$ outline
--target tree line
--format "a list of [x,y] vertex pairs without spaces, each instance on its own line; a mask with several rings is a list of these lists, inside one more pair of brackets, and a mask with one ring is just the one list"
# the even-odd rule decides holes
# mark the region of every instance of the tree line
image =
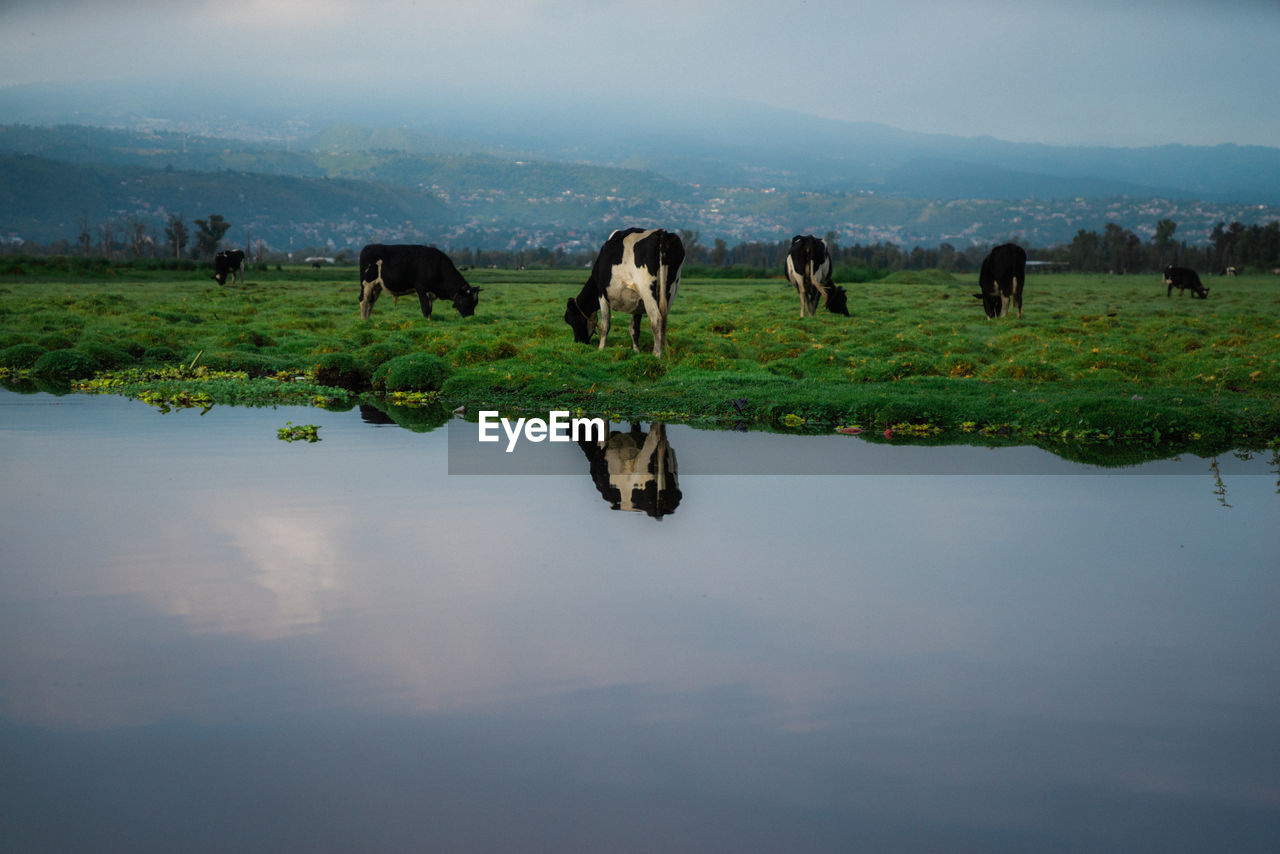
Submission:
[[[1124,274],[1159,272],[1169,265],[1189,267],[1205,273],[1223,273],[1228,269],[1264,271],[1280,270],[1280,219],[1265,224],[1217,223],[1207,242],[1190,243],[1176,239],[1177,225],[1172,219],[1160,220],[1148,241],[1117,223],[1108,223],[1101,232],[1081,229],[1069,243],[1043,248],[1026,246],[1030,260],[1077,272]],[[29,244],[5,246],[5,252],[40,255],[73,255],[124,260],[146,259],[211,260],[233,225],[217,213],[188,224],[182,214],[169,215],[160,242],[150,235],[147,225],[132,219],[102,223],[93,228],[82,218],[77,242],[59,241],[42,248]],[[854,279],[862,272],[937,269],[958,274],[976,273],[990,247],[982,244],[958,247],[946,242],[934,248],[904,247],[888,242],[844,245],[834,230],[823,235],[835,266]],[[783,267],[790,240],[744,242],[730,247],[721,237],[706,245],[697,231],[679,230],[686,249],[686,265],[709,275],[774,276]],[[566,251],[563,247],[514,250],[455,247],[446,248],[457,265],[470,267],[536,268],[581,268],[594,262],[594,251]],[[247,247],[252,264],[281,264],[293,259],[258,242]],[[308,247],[293,253],[298,258],[313,256],[334,257],[338,263],[354,263],[354,252]]]
[[[1029,260],[1046,262],[1060,269],[1084,272],[1123,274],[1158,272],[1170,265],[1189,267],[1207,273],[1223,273],[1229,268],[1270,272],[1280,268],[1280,221],[1245,226],[1238,222],[1216,224],[1208,243],[1194,244],[1174,239],[1178,227],[1173,220],[1160,220],[1151,239],[1145,241],[1131,230],[1109,222],[1101,233],[1081,228],[1070,243],[1047,248],[1027,247]],[[937,269],[960,274],[976,273],[990,247],[983,244],[960,247],[944,242],[935,248],[915,247],[909,249],[889,243],[843,245],[834,231],[824,234],[835,267],[891,271]],[[730,247],[717,238],[710,248],[702,245],[697,232],[683,232],[689,263],[706,266],[775,270],[783,265],[791,241],[744,243]]]

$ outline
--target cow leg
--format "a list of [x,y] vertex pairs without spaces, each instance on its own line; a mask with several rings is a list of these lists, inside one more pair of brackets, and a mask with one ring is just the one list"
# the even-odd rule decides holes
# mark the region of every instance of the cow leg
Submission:
[[813,266],[812,258],[810,257],[801,276],[802,317],[814,316],[816,312],[814,293]]
[[1025,280],[1021,281],[1014,279],[1014,295],[1013,293],[1014,302],[1017,312],[1017,316],[1021,319],[1023,315],[1022,306],[1022,295],[1023,285]]
[[606,348],[607,338],[611,323],[611,308],[606,298],[601,298],[599,301],[600,310],[599,315],[598,331],[600,338],[598,349],[602,350]]
[[363,295],[360,303],[361,309],[361,318],[365,320],[369,319],[373,305],[382,290],[382,286],[380,280],[376,280],[372,282],[366,281],[362,282],[363,288]]
[[632,315],[629,328],[631,340],[633,345],[633,349],[636,353],[640,352],[639,343],[639,335],[642,315],[639,312]]
[[[662,357],[665,344],[665,319],[660,310],[649,313],[650,325],[654,340],[653,349],[653,355],[660,358]],[[636,315],[635,326],[638,330],[639,322],[639,315]]]
[[430,319],[432,311],[435,295],[424,288],[419,288],[417,292],[420,302],[421,310],[424,318]]

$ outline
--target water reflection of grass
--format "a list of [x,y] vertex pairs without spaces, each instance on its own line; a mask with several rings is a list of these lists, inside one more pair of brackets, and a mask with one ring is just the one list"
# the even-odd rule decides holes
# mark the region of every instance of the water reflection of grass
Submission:
[[[848,285],[850,318],[826,314],[800,320],[793,291],[780,280],[685,280],[671,314],[668,356],[662,360],[630,351],[625,318],[616,318],[608,351],[574,345],[561,317],[565,298],[579,287],[586,271],[469,271],[471,282],[486,287],[476,316],[464,320],[443,302],[425,322],[414,299],[380,302],[370,322],[359,321],[355,271],[251,272],[245,288],[218,287],[197,273],[154,273],[152,280],[35,281],[11,275],[0,282],[0,362],[11,374],[29,372],[52,351],[75,351],[88,357],[58,357],[59,368],[90,363],[98,370],[185,365],[244,375],[203,391],[217,400],[347,400],[350,396],[316,383],[316,370],[340,365],[345,376],[410,376],[402,390],[413,391],[414,376],[431,374],[445,404],[545,410],[555,408],[678,421],[748,420],[813,430],[854,423],[879,428],[914,424],[930,436],[938,429],[1070,444],[1211,442],[1259,446],[1280,435],[1280,293],[1268,277],[1217,280],[1207,302],[1166,296],[1157,276],[1033,275],[1027,287],[1026,318],[988,322],[973,297],[973,283],[935,274],[911,280]],[[378,371],[409,353],[440,357],[437,367]]]

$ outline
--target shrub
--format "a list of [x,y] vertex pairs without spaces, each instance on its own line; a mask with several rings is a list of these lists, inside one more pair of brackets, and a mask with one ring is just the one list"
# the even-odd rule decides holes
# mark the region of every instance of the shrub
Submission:
[[50,351],[69,349],[73,348],[75,343],[72,339],[65,335],[60,333],[47,333],[40,336],[36,339],[36,343],[44,349]]
[[379,342],[368,346],[363,347],[356,351],[356,355],[360,360],[374,368],[378,367],[391,359],[403,354],[403,350],[398,349],[394,346],[385,342]]
[[8,347],[0,351],[0,366],[15,369],[30,368],[47,350],[35,344],[23,343]]
[[130,354],[123,349],[107,343],[95,340],[81,343],[78,349],[92,357],[100,370],[110,369],[124,365],[132,361]]
[[172,348],[161,345],[142,348],[141,359],[145,362],[155,364],[169,363],[177,361],[178,357],[176,352]]
[[96,369],[93,357],[86,353],[75,349],[61,349],[47,352],[35,361],[32,370],[35,375],[43,379],[66,382],[73,380],[91,377]]
[[380,365],[373,375],[373,385],[389,391],[438,391],[451,372],[448,363],[440,357],[424,353],[413,353],[393,358]]
[[353,391],[358,391],[369,386],[371,377],[370,368],[365,364],[348,353],[329,353],[321,356],[315,367],[316,382],[322,385],[333,386]]
[[396,333],[360,348],[355,354],[362,361],[375,368],[395,357],[418,352],[417,346],[407,335]]
[[277,372],[291,367],[290,363],[282,358],[246,351],[230,350],[202,354],[195,363],[216,371],[243,371],[251,377],[269,376]]

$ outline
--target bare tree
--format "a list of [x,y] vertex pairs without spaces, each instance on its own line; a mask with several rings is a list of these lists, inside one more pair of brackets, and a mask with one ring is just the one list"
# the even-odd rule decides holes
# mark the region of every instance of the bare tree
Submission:
[[165,233],[166,245],[173,249],[173,256],[175,260],[180,259],[189,237],[189,231],[186,225],[182,214],[171,214],[168,218]]
[[105,257],[110,257],[114,238],[117,228],[117,224],[110,220],[106,220],[98,225],[99,247],[100,253]]
[[88,218],[87,213],[82,213],[79,222],[79,231],[77,240],[82,257],[91,255],[92,237],[89,230]]
[[150,248],[154,246],[154,240],[148,233],[148,226],[133,214],[126,218],[125,227],[126,235],[131,254],[134,259],[141,258],[150,253]]

